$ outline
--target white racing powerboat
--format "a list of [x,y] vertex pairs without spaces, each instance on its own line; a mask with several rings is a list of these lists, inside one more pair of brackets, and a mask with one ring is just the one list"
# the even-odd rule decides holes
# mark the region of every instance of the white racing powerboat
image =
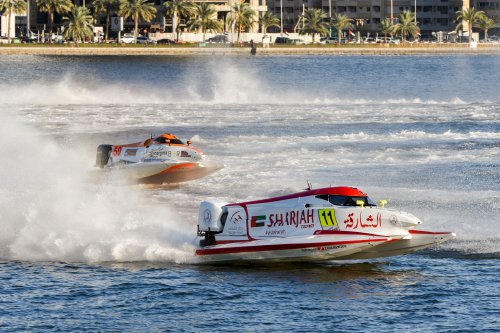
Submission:
[[381,200],[378,206],[371,201],[367,194],[356,188],[342,186],[308,190],[290,195],[261,200],[240,203],[224,204],[205,201],[200,204],[198,227],[199,245],[195,253],[198,261],[208,263],[271,260],[276,261],[307,261],[326,260],[367,259],[399,255],[426,248],[453,238],[456,234],[449,232],[433,232],[414,229],[423,222],[411,214],[386,208],[386,200]]
[[133,180],[142,183],[152,183],[156,184],[185,182],[206,176],[222,168],[223,165],[212,161],[199,149],[193,146],[191,140],[185,143],[174,135],[165,133],[155,138],[150,138],[144,141],[129,144],[119,145],[102,144],[97,147],[96,166],[111,172],[117,179],[129,181]]

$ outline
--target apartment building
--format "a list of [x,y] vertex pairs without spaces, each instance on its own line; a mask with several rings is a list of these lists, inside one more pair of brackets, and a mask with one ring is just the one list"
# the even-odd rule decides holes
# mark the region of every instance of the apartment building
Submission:
[[[172,27],[172,19],[165,16],[164,3],[169,0],[151,0],[157,10],[156,17],[150,22],[140,22],[140,28],[171,31]],[[36,5],[36,0],[30,0],[30,26],[33,31],[40,30],[48,27],[48,15],[39,11]],[[228,14],[231,10],[234,0],[193,0],[194,3],[206,2],[211,4],[217,9],[217,19],[226,22]],[[266,0],[249,0],[250,5],[257,13],[255,18],[258,22],[258,16],[267,11]],[[90,7],[92,0],[74,0],[73,3],[78,6],[83,6]],[[62,25],[62,15],[54,15],[54,27],[56,29]],[[180,21],[181,29],[187,30],[187,18],[181,16]],[[133,24],[132,19],[124,22],[125,29],[129,30],[133,28]],[[97,25],[105,25],[105,16],[99,16]],[[15,23],[19,26],[18,33],[25,29],[26,21],[22,24]],[[258,32],[259,27],[257,23],[249,32]],[[22,23],[22,19],[18,19],[18,23]]]
[[[274,14],[280,17],[281,8],[283,8],[283,22],[284,30],[289,31],[300,28],[302,14],[304,9],[313,8],[322,8],[329,16],[337,13],[341,13],[353,19],[357,30],[361,31],[362,35],[375,34],[380,31],[380,23],[383,18],[397,18],[401,12],[406,11],[416,12],[417,19],[423,36],[428,36],[437,31],[453,31],[456,26],[455,18],[456,12],[468,6],[470,0],[344,0],[268,0],[268,7]],[[500,0],[491,0],[487,1],[473,0],[470,5],[480,10],[485,11],[488,16],[493,18],[500,27]]]

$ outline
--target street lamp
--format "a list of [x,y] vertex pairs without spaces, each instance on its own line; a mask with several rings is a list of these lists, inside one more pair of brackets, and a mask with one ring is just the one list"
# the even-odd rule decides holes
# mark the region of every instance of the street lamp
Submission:
[[391,0],[390,3],[390,12],[391,24],[395,23],[394,22],[393,4],[393,0]]
[[30,42],[30,36],[31,38],[30,31],[30,0],[27,0],[27,15],[26,17],[27,21],[26,26],[27,24],[27,32],[26,34],[27,38],[27,42]]
[[280,0],[280,24],[281,36],[283,36],[283,0]]
[[415,13],[414,21],[416,25],[417,23],[417,0],[414,0],[414,15]]

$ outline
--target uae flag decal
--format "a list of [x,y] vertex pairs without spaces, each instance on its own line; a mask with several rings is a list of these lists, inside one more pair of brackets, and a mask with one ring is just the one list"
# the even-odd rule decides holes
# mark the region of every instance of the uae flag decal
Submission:
[[266,215],[261,215],[263,216],[252,216],[251,221],[251,226],[252,228],[257,227],[263,227],[265,224],[266,219]]

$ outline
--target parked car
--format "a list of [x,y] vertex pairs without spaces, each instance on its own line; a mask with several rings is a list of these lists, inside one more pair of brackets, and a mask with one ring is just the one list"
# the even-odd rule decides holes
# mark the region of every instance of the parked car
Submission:
[[171,44],[175,44],[176,42],[174,40],[166,38],[162,39],[157,40],[157,44],[166,44],[170,45]]
[[296,45],[304,45],[309,44],[309,43],[302,39],[295,38],[297,39],[291,39],[291,44]]
[[375,40],[376,43],[385,43],[396,44],[400,44],[400,40],[395,38],[391,37],[384,38],[384,36],[380,37],[377,37]]
[[120,43],[124,43],[126,44],[133,43],[134,41],[134,35],[132,34],[124,33],[119,40]]
[[224,35],[218,35],[207,39],[206,42],[209,43],[227,43],[228,41],[228,37]]
[[[134,43],[134,35],[132,34],[125,34],[120,38],[119,42],[127,44]],[[151,39],[147,37],[142,36],[138,36],[137,39],[137,44],[156,44],[156,41]]]
[[323,44],[334,44],[338,43],[338,38],[336,37],[324,37],[320,39],[320,43]]
[[290,44],[292,43],[290,38],[286,37],[276,37],[275,41],[273,42],[276,44]]
[[137,38],[137,44],[155,44],[158,42],[155,40],[153,40],[147,37],[142,37],[142,36]]

